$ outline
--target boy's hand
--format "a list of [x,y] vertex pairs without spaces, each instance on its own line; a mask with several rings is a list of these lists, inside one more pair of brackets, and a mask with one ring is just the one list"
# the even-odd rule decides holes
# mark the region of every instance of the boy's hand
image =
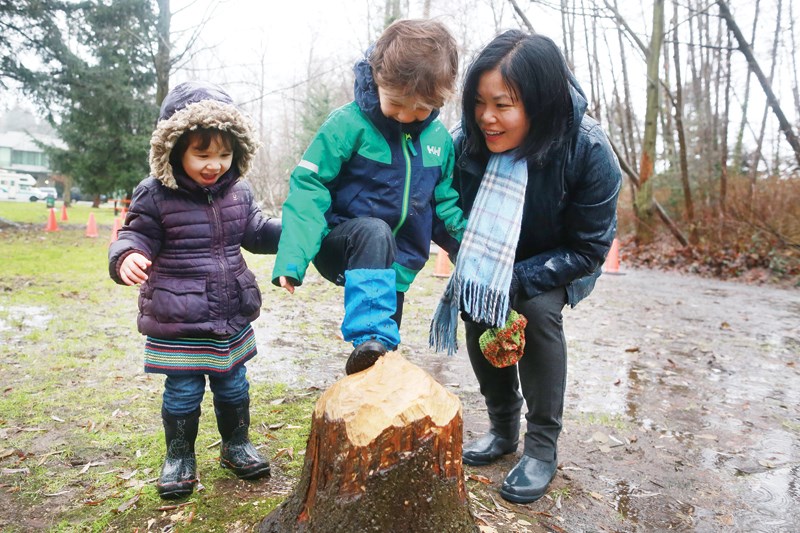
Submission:
[[279,283],[282,288],[286,289],[289,293],[293,294],[295,290],[295,287],[292,279],[285,276],[279,276]]
[[129,286],[142,283],[149,278],[145,272],[152,262],[140,253],[134,252],[127,256],[124,260],[120,268],[120,277],[123,282]]

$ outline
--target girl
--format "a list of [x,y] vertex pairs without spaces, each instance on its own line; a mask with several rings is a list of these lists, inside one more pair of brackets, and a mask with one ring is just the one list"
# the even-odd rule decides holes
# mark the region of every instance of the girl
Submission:
[[[500,494],[511,502],[529,503],[543,496],[557,469],[557,440],[561,430],[567,362],[561,312],[565,304],[574,306],[591,292],[616,230],[616,204],[622,176],[605,134],[596,121],[585,114],[587,102],[556,45],[547,37],[512,30],[499,35],[481,51],[468,70],[463,91],[462,129],[455,137],[457,157],[453,178],[465,213],[471,213],[456,262],[455,272],[432,326],[432,344],[453,350],[455,339],[454,309],[459,308],[465,321],[467,350],[487,408],[490,425],[488,434],[463,446],[463,463],[483,466],[517,450],[523,401],[527,408],[523,456],[505,479]],[[525,345],[518,363],[500,368],[491,364],[480,348],[488,346],[484,332],[505,324],[510,307],[528,320],[524,327]]]
[[214,409],[221,438],[220,463],[244,480],[269,476],[270,468],[249,440],[249,398],[245,362],[256,355],[256,343],[250,323],[260,315],[261,294],[253,273],[247,267],[240,248],[256,253],[276,253],[280,232],[280,222],[263,216],[256,204],[250,186],[241,178],[247,173],[258,144],[249,121],[235,106],[226,91],[210,83],[188,82],[178,85],[165,97],[157,126],[151,138],[150,164],[151,174],[136,187],[124,225],[109,250],[109,272],[115,282],[128,285],[140,284],[138,330],[146,336],[145,372],[166,374],[161,412],[165,431],[167,451],[157,486],[161,498],[172,499],[190,495],[197,481],[194,447],[207,374],[214,397]]

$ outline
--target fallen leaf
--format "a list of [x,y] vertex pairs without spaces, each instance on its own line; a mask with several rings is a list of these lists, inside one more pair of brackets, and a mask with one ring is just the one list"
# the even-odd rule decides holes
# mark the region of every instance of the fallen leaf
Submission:
[[480,475],[474,474],[470,474],[467,478],[482,483],[489,485],[492,483],[491,481],[488,477]]
[[56,497],[62,495],[67,494],[71,491],[67,490],[65,490],[55,493],[45,493],[44,496],[49,497]]
[[632,353],[639,352],[640,350],[641,349],[637,346],[635,347],[630,347],[625,349],[625,352]]
[[272,430],[276,430],[281,428],[286,425],[285,422],[281,422],[281,423],[272,424],[268,426],[268,429]]
[[117,477],[120,479],[125,480],[130,480],[138,471],[138,469],[137,469],[127,474],[118,475]]
[[710,440],[718,440],[718,436],[717,435],[709,434],[699,434],[695,437],[699,439]]
[[30,474],[30,470],[26,467],[27,468],[10,469],[12,468],[3,468],[1,472],[4,474],[21,474],[19,473],[26,474]]
[[89,462],[85,464],[83,468],[80,472],[80,474],[82,474],[86,473],[89,469],[89,468],[107,464],[104,462]]
[[12,455],[15,453],[15,449],[12,448],[0,451],[0,459],[3,459]]
[[277,452],[273,457],[273,459],[276,459],[284,455],[288,455],[291,461],[292,459],[293,461],[293,454],[294,456],[293,449],[291,448],[282,448],[277,451]]
[[64,422],[66,421],[54,415],[51,415],[51,419],[58,422]]
[[605,443],[609,441],[609,438],[607,434],[598,431],[593,434],[591,440],[595,442],[601,443]]
[[719,522],[723,525],[726,526],[733,526],[734,524],[734,520],[732,516],[730,515],[725,515],[717,517]]
[[278,398],[280,399],[276,399],[270,402],[271,405],[279,405],[285,402],[285,398]]
[[589,492],[589,495],[595,499],[599,501],[603,501],[604,499],[604,497],[600,494],[596,492]]
[[724,321],[720,324],[720,329],[730,329],[731,327],[729,323]]
[[772,469],[776,467],[775,463],[765,460],[759,460],[758,463],[762,466],[768,469]]
[[137,494],[132,498],[122,504],[113,511],[117,513],[122,513],[134,506],[139,500],[139,495]]

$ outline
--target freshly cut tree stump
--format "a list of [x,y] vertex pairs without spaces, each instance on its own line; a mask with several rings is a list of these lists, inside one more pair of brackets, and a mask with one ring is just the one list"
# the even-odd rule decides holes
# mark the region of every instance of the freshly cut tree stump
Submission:
[[477,532],[467,501],[462,464],[462,413],[460,401],[420,368],[410,363],[396,352],[390,352],[378,360],[374,366],[338,381],[319,398],[314,411],[302,475],[294,492],[260,524],[261,533],[310,532],[321,533],[374,532]]

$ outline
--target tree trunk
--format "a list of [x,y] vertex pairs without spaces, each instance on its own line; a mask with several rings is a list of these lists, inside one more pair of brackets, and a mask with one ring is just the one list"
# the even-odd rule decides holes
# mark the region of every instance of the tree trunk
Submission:
[[[750,83],[752,70],[748,68],[745,81],[745,91],[744,96],[741,101],[741,118],[735,144],[734,152],[733,167],[738,175],[742,173],[743,151],[743,141],[745,128],[747,124],[747,115],[749,103]],[[760,10],[759,5],[761,0],[756,0],[754,8],[754,17],[750,43],[751,49],[755,41],[755,36]]]
[[294,493],[260,523],[261,533],[306,532],[478,532],[468,508],[462,465],[462,413],[460,401],[421,369],[407,361],[396,352],[391,352],[378,360],[373,367],[338,381],[320,397],[314,410],[302,474]]
[[699,239],[695,221],[694,208],[691,186],[689,178],[687,148],[686,138],[683,117],[683,87],[678,32],[678,7],[675,3],[673,23],[674,32],[673,41],[676,86],[675,97],[675,122],[678,139],[678,147],[679,165],[687,220],[690,228],[690,239],[693,245],[698,243]]
[[[632,109],[633,103],[631,95],[625,48],[623,40],[623,29],[617,17],[615,17],[618,29],[617,33],[619,45],[622,71],[624,96],[624,112],[625,130],[628,136],[626,140],[628,147],[627,153],[630,161],[635,161],[639,159],[636,150],[636,146],[641,143],[641,137],[635,129]],[[615,0],[614,7],[616,13],[617,4]]]
[[533,26],[523,11],[515,0],[509,0],[510,4],[511,4],[514,11],[524,24],[531,33],[535,33]]
[[794,132],[791,125],[782,110],[776,96],[772,90],[771,85],[764,75],[749,46],[724,0],[717,0],[721,15],[727,23],[730,30],[734,35],[739,46],[740,51],[744,54],[748,64],[759,81],[765,93],[769,105],[778,119],[780,128],[794,152],[796,160],[800,165],[800,142]]
[[664,0],[655,0],[653,10],[653,25],[647,64],[647,105],[645,119],[645,132],[639,173],[640,179],[640,185],[637,192],[636,211],[637,224],[636,229],[636,241],[640,244],[648,244],[652,242],[654,237],[653,228],[653,191],[651,178],[654,172],[655,153],[659,107],[659,65],[663,38],[664,14]]
[[[720,215],[723,219],[726,215],[727,207],[728,173],[728,131],[730,104],[731,80],[732,76],[731,69],[731,39],[729,33],[728,40],[728,50],[726,54],[725,69],[724,114],[721,120],[721,128],[720,179]],[[724,229],[720,226],[720,230]]]
[[155,57],[155,65],[157,85],[156,90],[156,105],[160,106],[169,91],[169,82],[171,63],[170,57],[171,53],[170,27],[171,21],[170,0],[158,0],[158,15],[156,27],[156,32],[158,40],[156,56]]

